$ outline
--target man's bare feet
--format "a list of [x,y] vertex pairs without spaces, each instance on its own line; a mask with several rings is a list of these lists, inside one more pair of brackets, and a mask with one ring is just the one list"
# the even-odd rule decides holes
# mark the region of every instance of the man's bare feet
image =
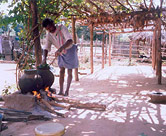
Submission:
[[60,95],[64,96],[65,94],[63,92],[59,92],[58,95]]
[[68,96],[69,94],[69,92],[67,90],[64,95],[64,96]]

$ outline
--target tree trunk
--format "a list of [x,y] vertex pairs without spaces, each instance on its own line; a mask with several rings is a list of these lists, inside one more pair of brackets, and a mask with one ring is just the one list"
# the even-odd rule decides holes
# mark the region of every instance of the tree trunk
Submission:
[[[75,25],[76,20],[73,16],[72,19],[72,31],[74,44],[78,43],[77,42],[76,38]],[[78,72],[78,68],[76,68],[75,71],[75,81],[79,81]]]
[[30,1],[32,16],[32,32],[33,38],[35,49],[36,66],[36,67],[41,63],[42,59],[42,55],[40,41],[39,29],[38,24],[37,8],[37,5],[36,0],[32,0]]

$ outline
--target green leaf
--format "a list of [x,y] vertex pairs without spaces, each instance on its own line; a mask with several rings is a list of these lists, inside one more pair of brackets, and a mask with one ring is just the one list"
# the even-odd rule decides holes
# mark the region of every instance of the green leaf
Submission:
[[78,4],[82,3],[82,0],[74,0],[74,2],[78,3]]

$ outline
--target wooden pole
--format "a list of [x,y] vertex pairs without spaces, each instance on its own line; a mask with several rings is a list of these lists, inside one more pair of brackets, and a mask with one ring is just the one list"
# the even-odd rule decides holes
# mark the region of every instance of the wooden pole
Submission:
[[135,43],[137,47],[137,55],[138,53],[137,57],[139,57],[139,40],[136,40]]
[[82,39],[80,45],[80,58],[81,62],[83,62],[85,55],[83,55],[84,53],[83,45],[84,41],[84,35],[82,35],[81,38]]
[[146,32],[153,31],[153,29],[149,29],[145,30],[140,30],[132,31],[120,32],[110,32],[113,34],[118,34],[131,33],[142,32]]
[[157,31],[157,70],[158,84],[161,84],[162,73],[161,69],[162,65],[161,52],[161,18],[159,17],[156,23],[158,24]]
[[[73,41],[75,45],[77,43],[76,38],[75,25],[76,20],[72,15],[72,29]],[[75,81],[79,81],[78,72],[78,68],[76,68],[75,71]]]
[[104,49],[105,37],[105,32],[103,30],[103,34],[102,45],[102,70],[104,67]]
[[153,32],[152,46],[152,67],[154,71],[156,69],[155,65],[156,67],[156,28]]
[[108,38],[106,36],[106,40],[105,49],[105,65],[107,62],[107,50],[108,42]]
[[109,33],[109,66],[111,66],[111,33]]
[[96,52],[97,48],[96,50],[97,46],[98,40],[96,37],[95,49],[94,57],[95,56],[96,58]]
[[131,40],[129,50],[129,64],[131,64],[132,51],[132,46],[133,42]]
[[91,75],[93,72],[93,24],[91,24],[90,27],[90,56],[91,70]]

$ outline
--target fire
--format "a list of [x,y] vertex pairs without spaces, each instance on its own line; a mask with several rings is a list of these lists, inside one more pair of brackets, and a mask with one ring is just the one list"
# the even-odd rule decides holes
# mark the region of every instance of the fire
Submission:
[[52,97],[52,93],[49,91],[49,87],[46,87],[45,90],[47,92],[47,96],[50,97]]
[[39,100],[41,97],[40,93],[36,92],[38,91],[32,91],[35,97],[36,96]]

